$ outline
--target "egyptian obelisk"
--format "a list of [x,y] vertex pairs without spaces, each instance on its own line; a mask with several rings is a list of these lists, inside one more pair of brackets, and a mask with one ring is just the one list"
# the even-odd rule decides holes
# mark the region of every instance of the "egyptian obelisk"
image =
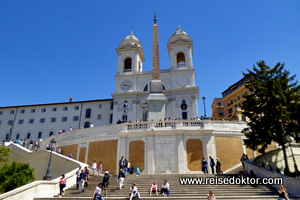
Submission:
[[157,23],[156,14],[154,15],[153,34],[153,47],[152,68],[152,77],[150,89],[150,93],[147,99],[148,103],[148,119],[151,120],[157,121],[162,120],[166,117],[165,108],[167,100],[165,96],[162,92],[162,83],[160,79],[160,71],[159,52],[158,31],[158,27]]

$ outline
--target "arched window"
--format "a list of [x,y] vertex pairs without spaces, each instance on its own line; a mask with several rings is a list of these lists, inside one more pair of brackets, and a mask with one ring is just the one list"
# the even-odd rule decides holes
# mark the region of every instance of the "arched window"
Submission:
[[49,136],[52,136],[54,134],[53,131],[50,131],[49,134]]
[[84,128],[89,128],[90,126],[90,122],[85,122],[84,124]]
[[177,54],[177,67],[185,67],[186,66],[185,63],[185,57],[184,53],[181,53],[181,52]]
[[91,116],[91,109],[86,109],[86,113],[85,117],[88,118],[92,117]]
[[130,58],[126,58],[124,62],[124,72],[130,72],[132,69],[132,59]]
[[27,137],[25,138],[30,139],[31,135],[30,131],[28,134],[27,132]]
[[5,140],[9,140],[9,133],[7,133],[5,139]]
[[39,132],[38,135],[38,139],[42,138],[42,132]]
[[166,90],[164,85],[162,85],[162,90]]
[[16,140],[18,140],[20,138],[20,134],[18,133],[16,136]]

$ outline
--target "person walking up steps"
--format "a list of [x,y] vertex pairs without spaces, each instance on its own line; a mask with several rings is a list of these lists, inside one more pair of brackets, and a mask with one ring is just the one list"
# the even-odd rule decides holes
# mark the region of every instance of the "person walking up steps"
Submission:
[[105,192],[105,197],[107,197],[107,192],[109,184],[109,180],[110,176],[108,171],[106,171],[104,176],[103,179],[102,184],[104,188]]
[[125,179],[125,174],[123,170],[124,169],[120,169],[119,175],[118,176],[119,188],[121,191],[124,185],[123,184],[123,183]]
[[100,161],[98,165],[98,175],[99,177],[102,172],[102,162]]

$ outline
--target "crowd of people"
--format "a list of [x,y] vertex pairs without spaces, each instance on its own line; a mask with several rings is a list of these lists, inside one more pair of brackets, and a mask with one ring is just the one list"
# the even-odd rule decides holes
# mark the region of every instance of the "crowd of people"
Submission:
[[[126,123],[131,123],[145,122],[149,122],[149,120],[143,121],[145,120],[141,120],[143,119],[133,121],[129,120],[128,122],[127,121],[125,122],[120,119],[117,122],[117,124]],[[162,119],[164,120],[158,120],[161,121],[167,121],[182,120],[189,120],[187,119],[182,119],[179,117],[175,118],[170,117],[166,118]],[[199,121],[201,120],[208,119],[202,116],[200,117],[196,116],[198,117],[190,118],[191,121]],[[153,121],[155,120],[150,120]]]
[[218,174],[223,174],[223,171],[221,169],[221,162],[217,157],[215,162],[214,160],[210,155],[209,158],[209,164],[208,161],[207,162],[205,158],[203,158],[202,163],[202,171],[206,174],[208,174],[208,163],[211,169],[212,174],[214,174],[216,172]]
[[13,141],[13,142],[30,150],[38,151],[40,147],[40,142],[39,140],[27,139],[21,140],[23,139],[19,139],[15,141]]

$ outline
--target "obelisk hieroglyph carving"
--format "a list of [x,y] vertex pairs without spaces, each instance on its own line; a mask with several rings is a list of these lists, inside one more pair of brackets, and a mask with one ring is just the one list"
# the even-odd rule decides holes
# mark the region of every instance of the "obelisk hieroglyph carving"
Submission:
[[148,103],[148,119],[156,121],[161,120],[166,117],[165,110],[167,99],[163,93],[162,92],[162,83],[160,79],[160,72],[159,51],[158,30],[156,15],[155,13],[154,17],[153,32],[153,47],[152,68],[152,77],[150,89],[150,93],[147,99]]

